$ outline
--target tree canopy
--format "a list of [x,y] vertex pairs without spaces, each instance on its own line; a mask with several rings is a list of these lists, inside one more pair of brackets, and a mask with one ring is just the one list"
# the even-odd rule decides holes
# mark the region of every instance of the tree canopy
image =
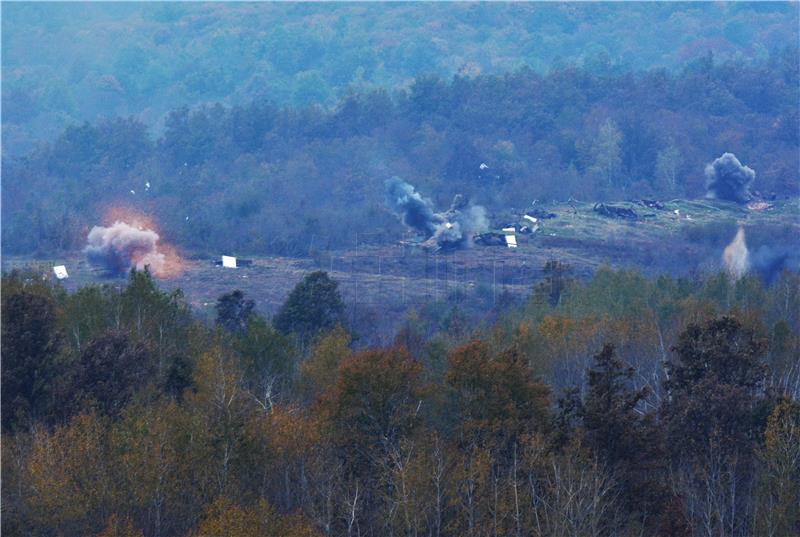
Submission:
[[[70,293],[30,272],[3,276],[3,335],[3,531],[7,533],[146,536],[219,535],[422,535],[513,535],[666,535],[686,537],[707,531],[739,537],[793,531],[798,522],[798,383],[795,363],[782,357],[799,352],[798,317],[797,275],[786,272],[768,289],[711,276],[701,280],[647,279],[632,271],[602,268],[586,281],[566,277],[558,262],[550,262],[526,303],[475,325],[468,320],[457,334],[446,323],[430,334],[418,316],[399,328],[394,346],[362,349],[341,324],[327,325],[337,295],[335,282],[323,273],[308,274],[297,286],[294,304],[332,301],[310,318],[293,319],[313,340],[284,336],[270,321],[251,312],[244,327],[231,332],[192,314],[178,292],[161,292],[147,272],[132,271],[127,287],[89,286]],[[549,300],[558,285],[560,299]]]

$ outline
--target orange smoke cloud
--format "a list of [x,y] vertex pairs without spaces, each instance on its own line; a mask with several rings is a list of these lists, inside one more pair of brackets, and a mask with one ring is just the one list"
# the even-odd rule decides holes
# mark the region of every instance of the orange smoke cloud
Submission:
[[122,274],[134,267],[141,271],[147,266],[153,276],[160,278],[172,278],[184,273],[184,263],[174,247],[164,241],[154,219],[150,216],[122,207],[112,207],[107,210],[103,220],[106,225],[93,227],[87,237],[88,244],[84,251],[92,264],[103,266],[111,273]]

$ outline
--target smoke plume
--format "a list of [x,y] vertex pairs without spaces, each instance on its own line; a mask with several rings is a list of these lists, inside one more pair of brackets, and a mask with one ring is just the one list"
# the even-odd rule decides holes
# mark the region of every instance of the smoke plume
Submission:
[[413,186],[397,177],[393,177],[385,182],[386,190],[386,201],[388,206],[399,215],[406,226],[418,232],[428,238],[434,235],[438,226],[444,222],[434,213],[431,201],[422,197]]
[[86,247],[84,251],[90,263],[102,267],[114,275],[122,275],[134,267],[138,270],[143,270],[146,266],[154,276],[165,278],[174,276],[181,272],[180,259],[168,245],[159,245],[159,236],[157,232],[144,227],[137,221],[133,221],[133,225],[117,219],[110,227],[94,226],[88,234]]
[[728,272],[733,279],[737,280],[743,276],[748,270],[750,265],[749,258],[749,253],[745,239],[745,233],[743,228],[740,226],[732,242],[724,249],[723,256],[723,262]]
[[788,244],[765,244],[753,249],[750,254],[750,268],[751,272],[756,273],[766,285],[772,284],[785,269],[796,273],[800,271],[800,252],[795,248]]
[[473,234],[481,233],[489,229],[485,210],[482,206],[472,205],[461,195],[456,195],[450,208],[444,213],[435,212],[432,202],[417,192],[413,186],[397,177],[393,177],[385,182],[386,190],[386,203],[401,219],[404,224],[424,237],[424,246],[437,250],[470,247]]
[[706,166],[705,171],[707,182],[707,197],[732,201],[742,204],[752,199],[748,189],[755,178],[755,172],[750,168],[741,164],[734,154],[727,152]]

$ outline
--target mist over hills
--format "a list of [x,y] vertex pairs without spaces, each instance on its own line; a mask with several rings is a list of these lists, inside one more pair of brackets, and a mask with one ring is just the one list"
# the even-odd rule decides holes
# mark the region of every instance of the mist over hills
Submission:
[[65,126],[106,117],[133,115],[161,134],[166,113],[175,108],[219,101],[229,105],[247,104],[253,99],[267,99],[279,105],[304,106],[315,102],[332,108],[350,91],[408,88],[421,74],[436,75],[448,80],[452,75],[504,74],[526,66],[542,74],[554,67],[577,64],[593,72],[639,70],[655,68],[680,69],[687,62],[712,52],[718,60],[736,59],[739,64],[765,60],[798,41],[798,5],[794,3],[600,3],[571,4],[543,3],[448,3],[440,4],[150,3],[9,3],[3,5],[3,153],[19,154],[30,150],[38,141],[54,139]]

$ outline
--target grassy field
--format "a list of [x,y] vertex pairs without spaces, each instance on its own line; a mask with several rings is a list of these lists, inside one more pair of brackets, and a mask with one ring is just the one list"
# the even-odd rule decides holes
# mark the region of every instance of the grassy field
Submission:
[[[307,258],[255,257],[251,267],[230,269],[215,266],[216,257],[196,255],[185,261],[185,272],[174,279],[159,280],[164,289],[181,288],[196,311],[212,320],[214,300],[225,292],[238,288],[257,301],[257,308],[266,315],[274,314],[294,285],[312,270],[327,270],[338,283],[353,322],[375,326],[375,334],[389,334],[410,308],[418,309],[436,301],[460,302],[466,307],[491,308],[503,294],[522,301],[541,277],[541,268],[549,258],[569,263],[578,277],[585,277],[601,265],[636,268],[648,274],[664,273],[681,274],[719,270],[722,248],[732,239],[739,224],[744,226],[753,249],[764,243],[789,248],[799,246],[800,224],[797,199],[775,202],[760,210],[714,200],[665,202],[662,210],[649,209],[631,201],[611,204],[636,210],[639,220],[612,219],[598,214],[589,203],[557,204],[543,207],[558,217],[539,221],[540,227],[533,235],[517,235],[519,246],[515,251],[502,246],[479,246],[448,253],[433,254],[406,244],[378,244],[367,241],[347,251],[317,252]],[[33,267],[47,277],[52,277],[52,265],[66,264],[71,276],[61,283],[70,291],[87,284],[125,285],[125,278],[108,278],[102,271],[90,265],[79,251],[63,257],[42,260],[28,257],[4,257],[2,269]],[[499,226],[521,219],[521,214],[493,215]]]

